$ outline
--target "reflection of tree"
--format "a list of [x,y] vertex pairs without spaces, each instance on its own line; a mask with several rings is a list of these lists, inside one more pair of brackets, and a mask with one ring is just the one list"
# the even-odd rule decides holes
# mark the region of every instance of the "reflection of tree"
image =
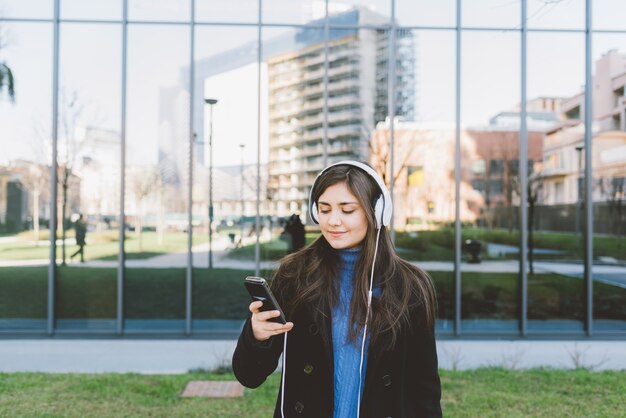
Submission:
[[76,91],[68,93],[66,89],[62,88],[60,94],[60,106],[59,125],[60,129],[59,144],[59,151],[57,155],[58,173],[58,180],[61,186],[62,192],[61,226],[62,228],[62,264],[65,265],[66,255],[66,244],[67,224],[68,190],[73,186],[78,179],[74,173],[76,165],[87,138],[83,136],[79,138],[78,131],[79,124],[83,123],[83,114],[85,107],[81,102]]
[[26,190],[32,193],[32,206],[34,238],[35,246],[38,246],[40,238],[40,223],[39,223],[41,208],[40,204],[42,200],[46,199],[48,195],[49,175],[49,170],[46,166],[33,162],[20,161],[19,166],[14,169],[20,175],[20,182]]
[[136,217],[135,232],[139,242],[139,251],[143,252],[142,238],[143,222],[143,206],[146,199],[156,190],[163,189],[160,187],[161,179],[160,172],[156,166],[148,166],[137,171],[133,177],[133,181],[132,183],[135,200],[136,210]]
[[[11,101],[15,101],[15,82],[13,72],[5,61],[0,61],[0,94],[6,89],[8,96]],[[0,25],[0,52],[6,47],[8,43],[6,39],[7,37],[6,32]]]
[[610,177],[601,177],[598,181],[598,185],[600,189],[601,196],[606,200],[609,210],[610,215],[616,215],[616,219],[621,220],[618,223],[618,230],[614,233],[619,234],[622,232],[619,226],[624,224],[621,222],[622,216],[622,212],[624,208],[624,203],[626,200],[626,177]]
[[[536,208],[541,199],[544,183],[544,179],[541,172],[531,172],[528,177],[527,187],[528,221],[527,225],[528,235],[528,256],[529,270],[530,274],[534,274],[534,223],[536,212]],[[521,187],[519,176],[515,175],[511,180],[511,183],[517,195],[521,195],[520,191]]]
[[370,160],[375,171],[380,174],[385,184],[390,187],[391,182],[395,183],[398,178],[406,167],[411,154],[406,144],[410,144],[410,141],[400,139],[401,132],[396,132],[397,135],[395,149],[394,172],[392,176],[390,172],[391,164],[391,153],[389,133],[388,129],[383,130],[377,129],[368,143],[370,151]]

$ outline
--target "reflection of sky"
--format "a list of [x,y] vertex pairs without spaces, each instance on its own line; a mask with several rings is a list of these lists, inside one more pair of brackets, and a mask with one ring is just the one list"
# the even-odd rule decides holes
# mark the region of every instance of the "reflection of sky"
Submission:
[[[153,26],[145,24],[129,26],[127,129],[130,162],[147,162],[156,159],[158,147],[159,113],[159,89],[180,84],[180,70],[188,65],[189,57],[189,27],[170,25]],[[52,26],[48,23],[5,23],[1,25],[10,32],[11,45],[0,53],[0,61],[6,60],[16,75],[17,104],[0,101],[0,165],[11,159],[32,156],[33,144],[41,144],[51,128],[52,48]],[[61,30],[61,86],[78,92],[85,109],[82,116],[86,122],[106,129],[120,131],[121,30],[119,25],[65,23]],[[464,32],[462,40],[462,121],[469,125],[485,124],[495,113],[513,108],[520,100],[519,34],[499,31]],[[250,162],[256,160],[256,66],[248,66],[208,79],[205,85],[206,93],[219,91],[221,101],[215,108],[215,139],[214,161],[219,165],[239,164],[240,152],[233,151],[242,142],[247,143],[245,161]],[[582,33],[530,33],[528,39],[528,99],[539,96],[570,96],[580,92],[584,81],[584,37]],[[417,37],[417,85],[419,118],[425,121],[454,121],[455,33],[440,31],[420,31]],[[584,0],[566,0],[552,5],[538,0],[529,0],[529,27],[581,28],[584,24]],[[472,0],[462,15],[464,25],[479,27],[489,25],[515,27],[519,19],[519,3],[509,0]],[[448,0],[439,2],[406,0],[397,2],[396,13],[401,24],[433,24],[454,25],[454,1]],[[256,27],[223,28],[229,39],[220,39],[221,27],[198,27],[196,60],[255,40]],[[626,3],[620,0],[594,1],[594,24],[604,28],[625,28]],[[0,0],[0,10],[8,17],[34,16],[48,19],[52,12],[51,1],[37,0],[10,1]],[[62,1],[64,17],[79,18],[87,12],[93,18],[98,10],[104,18],[117,18],[117,6],[103,0],[91,0],[88,9],[83,1]],[[278,3],[285,7],[278,12],[264,14],[269,20],[300,24],[303,16],[312,17],[320,7],[295,1]],[[599,34],[594,36],[593,55],[594,61],[611,48],[626,52],[626,34]],[[165,18],[166,1],[151,2],[133,1],[129,9],[135,17]],[[218,10],[220,2],[197,0],[198,13],[206,20],[210,10]],[[390,3],[384,0],[355,2],[364,6],[374,2],[378,12],[386,12]],[[263,29],[265,41],[272,32],[285,31],[284,27]],[[148,6],[160,9],[147,15]],[[237,111],[247,115],[237,122]],[[236,15],[232,7],[224,9],[232,16]],[[240,31],[242,35],[238,41],[234,34]],[[217,138],[230,138],[222,144]]]

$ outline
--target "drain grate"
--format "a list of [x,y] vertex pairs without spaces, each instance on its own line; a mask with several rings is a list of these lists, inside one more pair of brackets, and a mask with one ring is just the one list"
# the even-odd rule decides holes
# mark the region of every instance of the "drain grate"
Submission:
[[244,389],[242,385],[235,381],[189,381],[181,395],[183,397],[203,397],[218,398],[239,397],[243,396]]

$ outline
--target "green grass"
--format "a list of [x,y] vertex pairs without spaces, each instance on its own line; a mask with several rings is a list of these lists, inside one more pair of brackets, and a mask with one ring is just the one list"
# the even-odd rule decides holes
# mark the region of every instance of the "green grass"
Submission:
[[[164,254],[187,250],[187,233],[167,232],[160,244],[157,232],[142,232],[141,241],[135,233],[128,233],[125,241],[126,259],[145,259]],[[95,232],[87,234],[87,244],[84,250],[86,260],[117,260],[119,251],[118,232],[107,231],[99,233]],[[17,235],[19,242],[0,244],[0,259],[16,260],[43,259],[49,258],[49,245],[36,245],[27,239],[33,239],[27,234]],[[77,245],[66,243],[66,255],[68,259],[71,254],[78,249]],[[194,245],[207,241],[205,235],[194,234],[193,239]],[[61,258],[62,245],[57,244],[57,258]]]
[[[74,267],[59,267],[56,305],[58,319],[104,319],[116,317],[117,269]],[[128,319],[181,319],[185,317],[185,269],[126,269],[124,315]],[[246,316],[249,297],[243,285],[243,278],[254,273],[248,270],[214,269],[210,272],[205,269],[194,269],[192,292],[194,300],[192,312],[195,319],[217,318],[222,319],[241,319]],[[0,268],[0,318],[45,318],[47,314],[47,267]],[[266,277],[271,273],[263,271]]]
[[[401,256],[410,260],[446,260],[450,261],[454,259],[454,229],[444,228],[437,230],[430,230],[411,233],[401,232],[396,232],[396,245]],[[579,260],[583,258],[583,243],[582,236],[570,233],[544,232],[534,231],[534,247],[539,248],[565,251],[563,255],[550,255],[549,258],[558,260],[569,259],[575,259]],[[480,240],[484,243],[495,243],[519,247],[519,231],[510,232],[504,229],[492,229],[464,227],[462,231],[462,242],[468,239]],[[594,258],[601,256],[607,256],[626,261],[626,236],[594,235],[593,243],[594,247]],[[483,247],[483,258],[487,258],[486,249]],[[542,258],[535,254],[535,259]]]
[[[245,391],[244,397],[231,399],[181,398],[180,394],[188,382],[194,380],[234,380],[231,374],[190,373],[181,375],[91,374],[61,374],[15,373],[0,375],[0,416],[15,417],[168,417],[270,417],[273,413],[279,382],[279,374],[274,374],[258,389]],[[517,371],[495,368],[486,368],[469,371],[440,371],[442,383],[442,408],[445,417],[615,417],[624,416],[623,395],[626,391],[626,372],[591,372],[584,370],[539,370]]]
[[[262,260],[278,260],[287,254],[288,247],[286,242],[282,241],[278,238],[260,244],[260,252]],[[255,255],[255,243],[237,248],[233,249],[229,252],[228,257],[240,260],[253,260]],[[307,245],[314,241],[320,234],[319,232],[307,232],[305,236],[305,245]]]

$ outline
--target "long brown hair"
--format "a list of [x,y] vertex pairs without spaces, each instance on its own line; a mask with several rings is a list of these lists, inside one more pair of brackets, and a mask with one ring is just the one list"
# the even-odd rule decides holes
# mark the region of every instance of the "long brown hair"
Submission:
[[[419,326],[432,327],[435,318],[436,302],[434,287],[431,279],[425,272],[400,258],[396,253],[387,228],[383,226],[380,233],[374,277],[374,287],[380,287],[380,297],[373,300],[370,325],[372,340],[386,331],[391,333],[390,347],[394,345],[401,330],[411,322],[410,311],[419,306],[421,314]],[[274,276],[271,287],[277,292],[287,292],[291,296],[284,303],[288,316],[303,304],[314,307],[317,317],[324,315],[338,302],[338,277],[340,265],[339,251],[333,249],[322,235],[307,247],[282,259],[281,264]],[[355,268],[355,286],[350,306],[349,323],[351,324],[349,338],[354,342],[364,326],[372,262],[374,257],[377,231],[373,203],[381,193],[379,186],[365,171],[351,165],[338,165],[328,169],[317,179],[311,197],[315,203],[327,188],[338,183],[345,183],[365,211],[368,227]]]

